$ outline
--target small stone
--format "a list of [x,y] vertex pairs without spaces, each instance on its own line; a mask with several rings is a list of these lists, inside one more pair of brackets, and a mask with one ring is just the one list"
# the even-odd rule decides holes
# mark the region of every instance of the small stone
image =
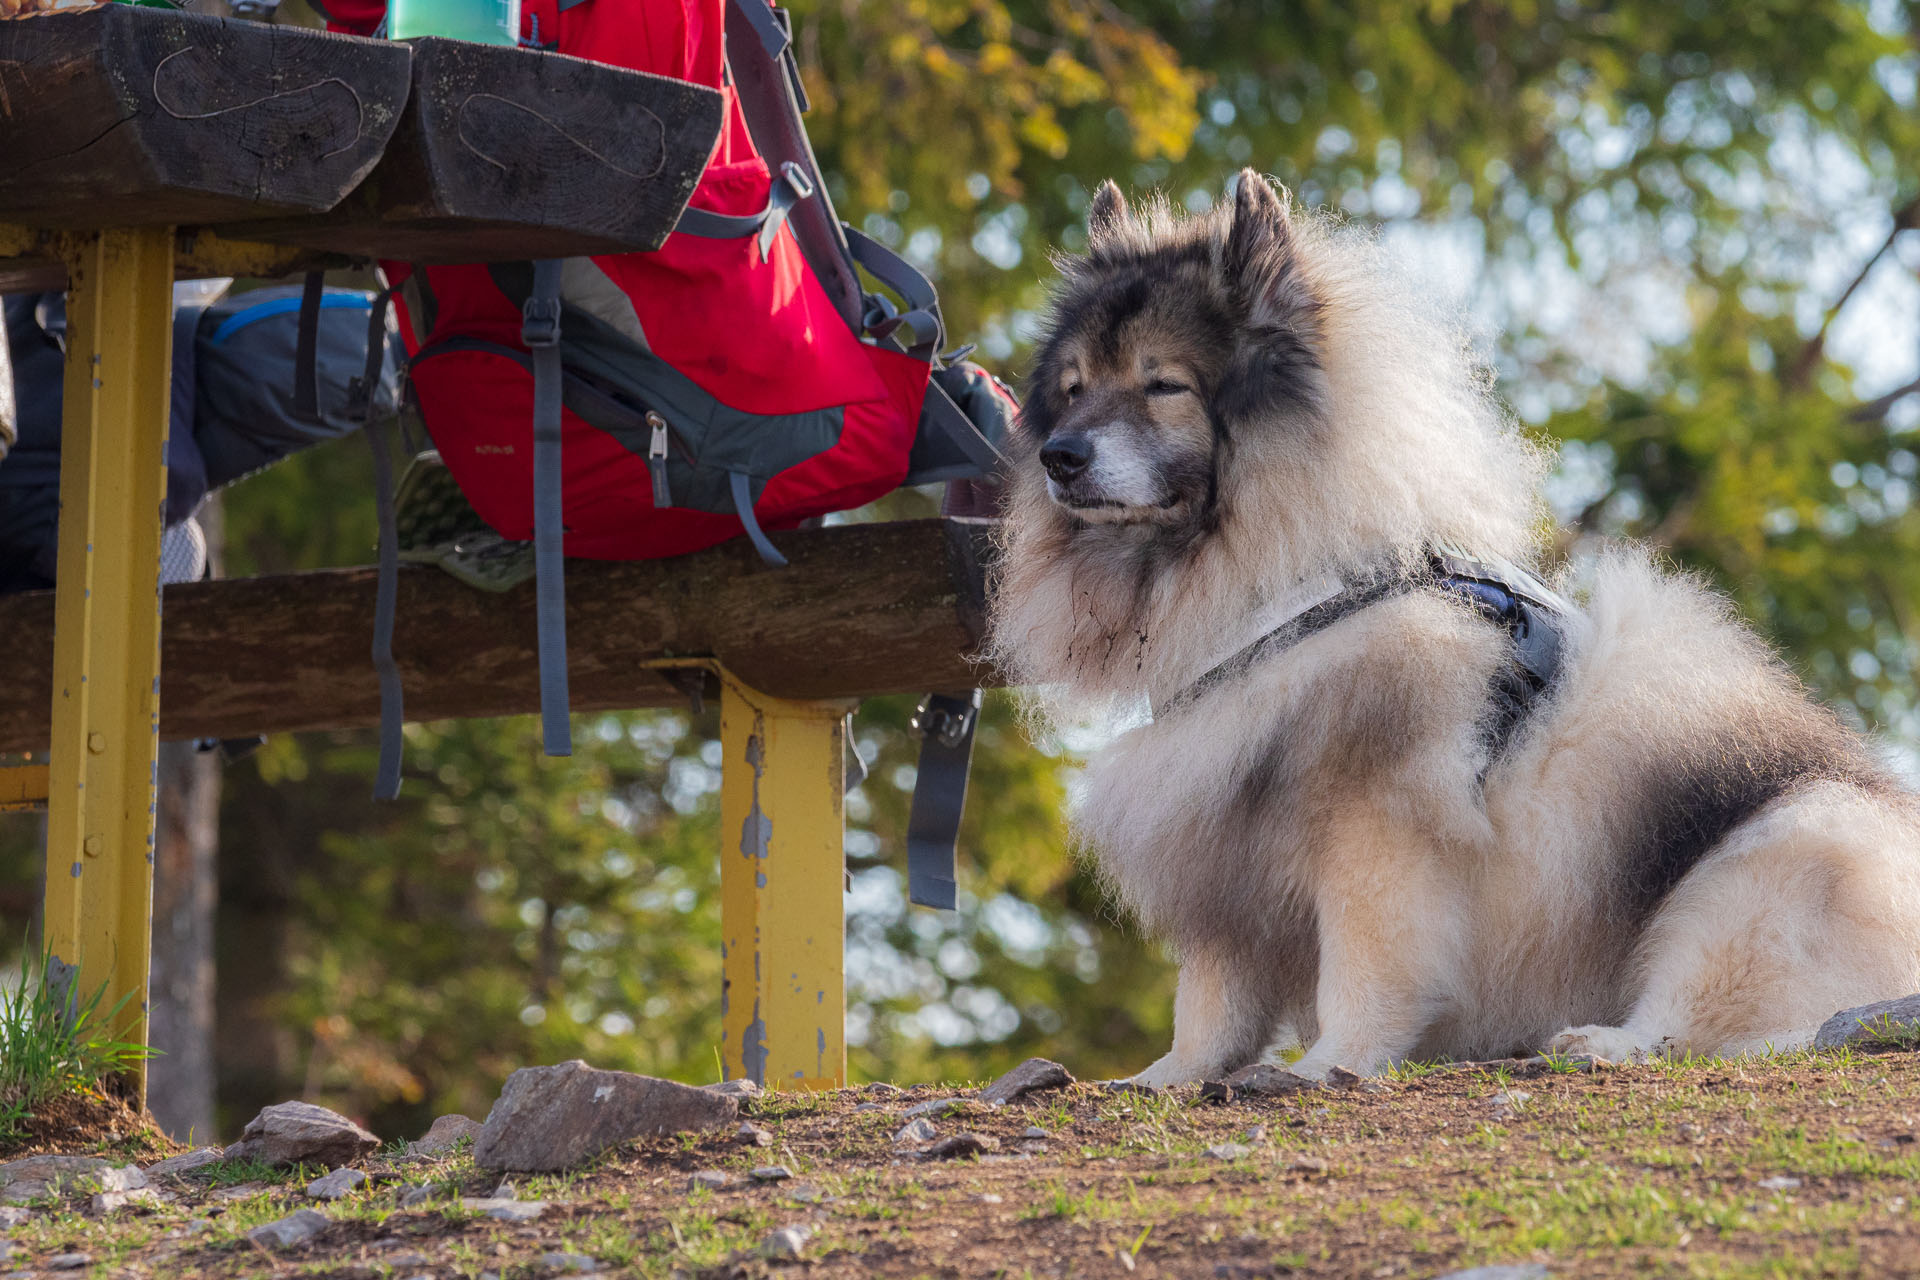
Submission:
[[984,1204],[995,1205],[1004,1203],[1004,1197],[997,1193],[988,1192],[979,1194],[973,1197],[976,1202]]
[[90,1201],[90,1211],[96,1215],[108,1215],[131,1207],[156,1208],[160,1203],[159,1197],[150,1189],[142,1187],[129,1190],[109,1190],[95,1194]]
[[1284,1069],[1263,1062],[1236,1071],[1227,1077],[1225,1083],[1241,1094],[1260,1096],[1282,1096],[1321,1088],[1321,1084]]
[[737,1121],[739,1100],[705,1089],[627,1072],[598,1070],[577,1059],[553,1066],[524,1068],[510,1075],[473,1148],[474,1159],[482,1169],[545,1172],[571,1168],[631,1138],[719,1127]]
[[909,1117],[933,1115],[943,1115],[964,1105],[965,1100],[957,1098],[948,1097],[925,1101],[907,1108],[902,1114]]
[[573,1253],[556,1251],[543,1254],[539,1260],[540,1264],[549,1270],[562,1272],[583,1273],[597,1272],[600,1268],[598,1261],[591,1257]]
[[1495,1112],[1518,1112],[1526,1110],[1532,1098],[1529,1092],[1502,1088],[1490,1100],[1490,1105]]
[[1760,1180],[1757,1184],[1760,1188],[1771,1190],[1786,1190],[1798,1188],[1802,1185],[1801,1178],[1783,1175],[1777,1175]]
[[1205,1153],[1208,1157],[1229,1162],[1245,1158],[1253,1152],[1249,1146],[1235,1142],[1225,1142],[1207,1148]]
[[1047,1140],[1051,1135],[1049,1131],[1039,1126],[1028,1126],[1022,1133],[1021,1138],[1032,1140]]
[[775,1182],[790,1179],[794,1176],[792,1170],[783,1165],[755,1167],[750,1172],[749,1177],[758,1182]]
[[741,1144],[762,1147],[771,1147],[776,1139],[771,1131],[750,1122],[743,1122],[735,1132],[735,1140]]
[[1337,1088],[1352,1088],[1362,1084],[1363,1077],[1343,1066],[1335,1065],[1326,1072],[1326,1081],[1328,1085]]
[[131,1191],[145,1188],[149,1185],[147,1177],[139,1168],[130,1165],[104,1169],[99,1175],[98,1179],[100,1190],[108,1192],[120,1192]]
[[1135,1271],[1136,1265],[1133,1255],[1127,1250],[1123,1248],[1115,1251],[1116,1260],[1124,1271],[1131,1273]]
[[436,1157],[448,1154],[463,1140],[477,1139],[482,1127],[478,1122],[462,1114],[450,1114],[437,1117],[422,1137],[407,1144],[404,1154],[414,1157]]
[[496,1220],[507,1222],[528,1222],[536,1220],[544,1214],[548,1206],[546,1201],[527,1201],[494,1197],[463,1197],[459,1202],[462,1208]]
[[933,1141],[939,1135],[936,1127],[928,1120],[923,1117],[912,1120],[893,1135],[893,1141],[900,1145],[925,1143]]
[[797,1183],[785,1189],[784,1193],[787,1198],[802,1203],[817,1203],[826,1198],[818,1188],[811,1185]]
[[863,1091],[869,1094],[882,1095],[893,1095],[905,1092],[901,1087],[887,1082],[874,1081],[863,1086]]
[[1546,1280],[1551,1275],[1546,1265],[1536,1263],[1483,1266],[1449,1273],[1435,1280]]
[[424,1186],[416,1186],[408,1189],[402,1193],[399,1203],[402,1208],[413,1208],[432,1201],[439,1193],[434,1187]]
[[54,1255],[46,1259],[42,1265],[46,1270],[57,1271],[77,1270],[91,1266],[92,1256],[86,1253],[74,1252]]
[[0,1207],[0,1229],[10,1229],[23,1225],[34,1216],[33,1210],[9,1205]]
[[1205,1103],[1226,1104],[1232,1102],[1234,1097],[1233,1087],[1224,1081],[1216,1080],[1206,1080],[1201,1083],[1197,1101]]
[[1828,1019],[1817,1032],[1813,1047],[1817,1049],[1836,1048],[1845,1045],[1857,1045],[1865,1048],[1888,1047],[1911,1048],[1920,1043],[1920,994],[1878,1002],[1840,1011]]
[[996,1139],[973,1132],[963,1132],[940,1140],[924,1152],[925,1157],[931,1159],[954,1159],[977,1156],[998,1150],[999,1144]]
[[1308,1155],[1297,1155],[1290,1161],[1289,1168],[1296,1172],[1311,1175],[1323,1175],[1328,1172],[1329,1164],[1324,1158]]
[[1162,1092],[1159,1087],[1138,1082],[1132,1079],[1119,1079],[1102,1082],[1107,1092],[1115,1094],[1136,1094],[1146,1096],[1155,1096]]
[[888,1109],[884,1104],[876,1103],[862,1103],[851,1108],[854,1114],[877,1112],[884,1112]]
[[1249,1129],[1244,1138],[1250,1144],[1258,1145],[1267,1141],[1269,1136],[1268,1127],[1262,1124],[1256,1124]]
[[1074,1083],[1074,1077],[1059,1063],[1036,1057],[1028,1059],[1002,1076],[980,1093],[979,1100],[993,1106],[1006,1105],[1033,1093],[1066,1087]]
[[301,1209],[286,1217],[253,1229],[247,1233],[247,1238],[257,1244],[270,1248],[287,1248],[308,1240],[326,1229],[330,1220],[323,1214],[310,1209]]
[[741,1078],[714,1083],[702,1087],[708,1091],[743,1101],[757,1097],[763,1090],[751,1079]]
[[216,1189],[210,1193],[212,1198],[224,1202],[234,1202],[251,1198],[267,1193],[271,1189],[266,1183],[252,1182]]
[[165,1178],[179,1178],[192,1171],[223,1161],[225,1157],[223,1149],[218,1147],[203,1147],[158,1162],[147,1167],[144,1172],[149,1181]]
[[810,1227],[796,1224],[783,1227],[771,1232],[762,1243],[760,1251],[763,1256],[772,1259],[798,1259],[802,1257],[807,1243],[813,1233]]
[[7,1241],[0,1241],[0,1263],[8,1263],[18,1259],[24,1259],[26,1252],[24,1248]]
[[305,1186],[308,1197],[316,1200],[327,1201],[340,1200],[369,1182],[368,1175],[360,1170],[349,1168],[342,1168],[310,1182]]
[[693,1173],[689,1180],[689,1190],[705,1189],[717,1192],[730,1187],[736,1181],[731,1174],[717,1170],[704,1170]]
[[275,1168],[312,1163],[330,1169],[349,1164],[375,1150],[380,1145],[377,1137],[351,1120],[328,1109],[306,1102],[287,1102],[266,1107],[244,1128],[240,1140],[225,1150],[226,1159],[258,1159]]
[[517,1189],[510,1180],[503,1180],[494,1190],[491,1194],[491,1198],[505,1200],[518,1199]]

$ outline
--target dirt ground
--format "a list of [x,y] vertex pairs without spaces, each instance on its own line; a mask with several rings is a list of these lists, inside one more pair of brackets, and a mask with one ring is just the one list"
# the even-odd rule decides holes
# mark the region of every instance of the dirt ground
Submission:
[[[511,1194],[548,1205],[533,1222],[499,1222],[458,1202],[500,1189],[462,1150],[440,1160],[405,1160],[394,1147],[362,1165],[373,1181],[345,1201],[315,1206],[303,1189],[318,1169],[290,1174],[221,1163],[168,1186],[164,1205],[92,1216],[85,1184],[71,1187],[8,1234],[17,1274],[122,1276],[533,1277],[583,1270],[633,1276],[1201,1276],[1429,1277],[1476,1265],[1542,1263],[1553,1276],[1920,1276],[1920,1056],[1841,1053],[1768,1060],[1625,1066],[1596,1072],[1444,1068],[1292,1097],[1209,1102],[1192,1089],[1145,1096],[1083,1084],[994,1110],[951,1088],[869,1086],[826,1095],[769,1095],[749,1103],[748,1116],[772,1136],[764,1147],[722,1131],[633,1144],[563,1177],[514,1177]],[[950,1097],[951,1112],[926,1115],[940,1137],[978,1133],[992,1150],[956,1159],[930,1159],[894,1139],[915,1103]],[[331,1219],[312,1241],[272,1252],[247,1241],[245,1231],[307,1206]],[[769,1235],[791,1225],[806,1231],[799,1260],[763,1257]],[[691,1188],[694,1173],[730,1174],[724,1189]],[[73,1271],[45,1271],[56,1254],[86,1254]],[[748,1171],[777,1163],[793,1176],[756,1182]]]

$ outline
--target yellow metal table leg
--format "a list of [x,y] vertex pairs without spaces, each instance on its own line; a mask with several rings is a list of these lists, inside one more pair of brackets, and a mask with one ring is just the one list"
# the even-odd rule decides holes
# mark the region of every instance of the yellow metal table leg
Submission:
[[[51,980],[67,979],[83,1002],[104,985],[102,1014],[127,998],[116,1032],[123,1039],[145,1044],[156,789],[160,616],[159,573],[172,311],[173,231],[163,227],[70,237],[67,369],[64,390],[45,918]],[[133,1083],[144,1100],[144,1067]]]
[[774,1089],[831,1089],[845,1084],[843,798],[846,703],[785,701],[746,688],[722,671],[721,733],[724,752],[722,809],[723,1067],[728,1078],[745,1078]]

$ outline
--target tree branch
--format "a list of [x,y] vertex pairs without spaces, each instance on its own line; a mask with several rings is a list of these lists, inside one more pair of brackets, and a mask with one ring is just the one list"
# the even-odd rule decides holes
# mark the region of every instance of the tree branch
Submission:
[[1881,260],[1891,249],[1900,233],[1920,225],[1920,197],[1917,197],[1895,212],[1891,229],[1880,246],[1867,260],[1826,313],[1817,332],[1803,347],[1783,379],[1784,386],[1791,392],[1804,388],[1823,356],[1826,339],[1831,326],[1858,289]]

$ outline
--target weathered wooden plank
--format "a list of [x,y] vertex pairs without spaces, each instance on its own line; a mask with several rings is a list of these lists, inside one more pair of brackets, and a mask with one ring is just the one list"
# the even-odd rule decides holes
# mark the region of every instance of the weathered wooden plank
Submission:
[[[983,634],[986,566],[991,556],[989,526],[980,522],[928,520],[847,526],[774,535],[791,566],[767,569],[744,541],[666,562],[568,562],[568,636],[573,705],[578,711],[668,705],[684,699],[680,689],[642,663],[672,657],[717,656],[754,689],[788,699],[834,698],[967,687],[994,677],[969,659]],[[369,658],[376,574],[355,569],[167,586],[164,598],[161,734],[171,739],[372,725],[378,718],[377,684]],[[538,705],[532,584],[499,596],[469,588],[435,568],[407,567],[402,573],[396,645],[410,720],[531,713]],[[52,670],[52,593],[0,597],[0,633],[8,637],[9,681],[0,682],[0,751],[35,750],[46,746]]]
[[328,216],[230,227],[236,235],[309,245],[372,257],[447,262],[537,258],[654,249],[664,242],[706,164],[721,125],[719,92],[682,81],[551,53],[422,37],[413,46],[413,93],[384,158],[364,184]]
[[[328,270],[352,265],[350,258],[298,246],[235,241],[201,228],[185,227],[176,234],[175,279],[192,279],[221,276],[279,277],[312,270]],[[66,258],[71,254],[71,234],[0,223],[0,293],[53,291],[67,288]]]
[[65,230],[208,222],[330,209],[372,170],[400,116],[410,85],[410,53],[405,45],[146,7],[117,4],[0,23],[0,220]]

